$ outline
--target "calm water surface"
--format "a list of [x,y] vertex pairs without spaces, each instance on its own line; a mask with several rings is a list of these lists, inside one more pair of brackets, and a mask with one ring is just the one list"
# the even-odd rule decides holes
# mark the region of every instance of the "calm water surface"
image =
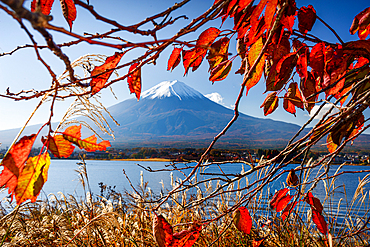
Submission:
[[[146,167],[150,166],[153,170],[157,169],[170,168],[165,166],[171,164],[167,162],[131,161],[114,161],[86,160],[87,172],[92,192],[96,195],[100,194],[99,182],[109,186],[115,186],[115,190],[119,192],[128,191],[132,190],[125,176],[122,172],[123,168],[134,186],[139,186],[141,177],[139,173],[143,172],[144,181],[148,181],[148,185],[154,193],[159,193],[162,189],[161,180],[165,186],[165,189],[170,189],[171,178],[169,171],[152,173],[146,171],[136,164]],[[40,195],[41,200],[51,193],[63,192],[65,194],[71,194],[77,196],[83,196],[84,192],[77,172],[78,166],[78,160],[61,160],[53,159],[49,169],[48,181],[46,182]],[[356,174],[347,174],[343,175],[336,181],[335,185],[339,187],[334,197],[334,204],[344,197],[344,187],[348,198],[351,198],[357,187],[359,179],[362,179],[367,173],[360,173]],[[223,172],[227,174],[240,173],[242,169],[242,164],[231,163],[222,165]],[[287,174],[280,178],[280,179],[269,185],[273,194],[276,189],[280,189],[285,181]],[[325,194],[324,184],[320,182],[314,191],[314,195],[323,200]],[[364,169],[369,169],[370,167],[358,166],[344,166],[341,171],[356,171]],[[216,165],[205,170],[208,173],[220,173],[219,169]],[[173,172],[173,176],[183,179],[184,175],[179,172]],[[328,175],[332,175],[339,166],[333,165]],[[366,185],[363,189],[363,193],[369,193],[370,185]],[[291,165],[285,169],[295,168],[298,165]],[[6,192],[1,192],[0,197],[6,196]],[[244,165],[245,170],[250,168]],[[317,170],[311,174],[316,175]],[[198,179],[202,178],[198,175]],[[243,182],[245,185],[245,178]]]

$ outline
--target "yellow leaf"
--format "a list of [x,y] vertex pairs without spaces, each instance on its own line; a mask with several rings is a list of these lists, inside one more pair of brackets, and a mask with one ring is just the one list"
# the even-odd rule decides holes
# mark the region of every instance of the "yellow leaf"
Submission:
[[15,197],[18,205],[25,201],[29,199],[33,202],[35,202],[44,184],[47,180],[47,175],[50,163],[50,157],[46,151],[44,154],[33,157],[29,157],[24,168],[18,179],[18,183],[15,192]]

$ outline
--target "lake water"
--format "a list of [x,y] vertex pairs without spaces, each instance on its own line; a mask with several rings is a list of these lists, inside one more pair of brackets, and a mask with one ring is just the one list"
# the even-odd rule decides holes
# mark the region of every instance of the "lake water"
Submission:
[[[115,161],[87,160],[86,164],[89,181],[92,192],[96,195],[100,194],[99,182],[109,186],[115,186],[115,190],[119,192],[128,191],[132,190],[125,176],[122,172],[123,168],[135,187],[139,186],[141,177],[139,173],[143,172],[143,177],[144,181],[148,181],[148,185],[154,193],[158,194],[162,189],[162,180],[166,190],[170,189],[171,180],[170,171],[151,173],[136,165],[139,164],[145,167],[150,167],[154,170],[158,169],[171,168],[165,166],[171,164],[167,162],[131,161]],[[61,160],[53,159],[50,164],[48,180],[45,184],[41,193],[38,199],[44,199],[48,194],[52,193],[63,192],[65,195],[72,194],[77,197],[85,195],[76,170],[80,167],[77,164],[79,160]],[[346,190],[347,198],[351,198],[357,187],[359,179],[361,179],[368,173],[358,173],[356,174],[345,174],[336,180],[336,186],[340,186],[335,194],[333,204],[335,205],[344,195],[343,187]],[[225,174],[231,174],[240,173],[242,169],[242,164],[234,163],[220,165]],[[314,195],[322,200],[325,195],[324,183],[320,182],[314,191]],[[282,184],[286,180],[287,173],[279,179],[270,185],[271,191],[282,188]],[[370,167],[358,166],[344,166],[341,171],[356,171],[366,169],[370,169]],[[206,169],[205,172],[210,173],[220,173],[220,169],[215,165]],[[173,177],[184,179],[184,175],[177,171],[173,173]],[[333,165],[328,175],[332,175],[339,166]],[[369,193],[370,185],[368,184],[363,187],[363,193]],[[1,199],[8,194],[3,191],[0,195]],[[296,167],[298,165],[290,165],[287,169]],[[244,171],[250,168],[244,164]],[[314,169],[312,176],[317,175]],[[241,180],[245,183],[245,179]],[[202,178],[199,175],[198,179]]]

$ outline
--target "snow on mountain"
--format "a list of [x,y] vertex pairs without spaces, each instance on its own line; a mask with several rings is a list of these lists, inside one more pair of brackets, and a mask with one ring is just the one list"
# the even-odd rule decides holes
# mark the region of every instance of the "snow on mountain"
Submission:
[[164,81],[143,92],[141,98],[154,99],[160,99],[168,97],[177,97],[181,100],[184,98],[203,98],[204,96],[200,93],[194,89],[182,82],[176,80],[174,81]]

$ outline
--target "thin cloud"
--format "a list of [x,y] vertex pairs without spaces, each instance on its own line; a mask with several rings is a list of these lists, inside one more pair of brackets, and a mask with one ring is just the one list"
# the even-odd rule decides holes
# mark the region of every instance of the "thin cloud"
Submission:
[[224,104],[223,101],[224,98],[218,93],[216,92],[213,93],[204,95],[204,96],[213,101],[219,104],[223,104],[222,105]]
[[[324,105],[322,109],[320,111],[315,117],[314,119],[320,119],[331,109],[332,105],[328,104]],[[309,115],[311,117],[319,110],[320,106],[321,105],[315,105],[312,109]],[[331,115],[333,113],[337,113],[339,110],[336,108],[335,108],[331,111]]]

